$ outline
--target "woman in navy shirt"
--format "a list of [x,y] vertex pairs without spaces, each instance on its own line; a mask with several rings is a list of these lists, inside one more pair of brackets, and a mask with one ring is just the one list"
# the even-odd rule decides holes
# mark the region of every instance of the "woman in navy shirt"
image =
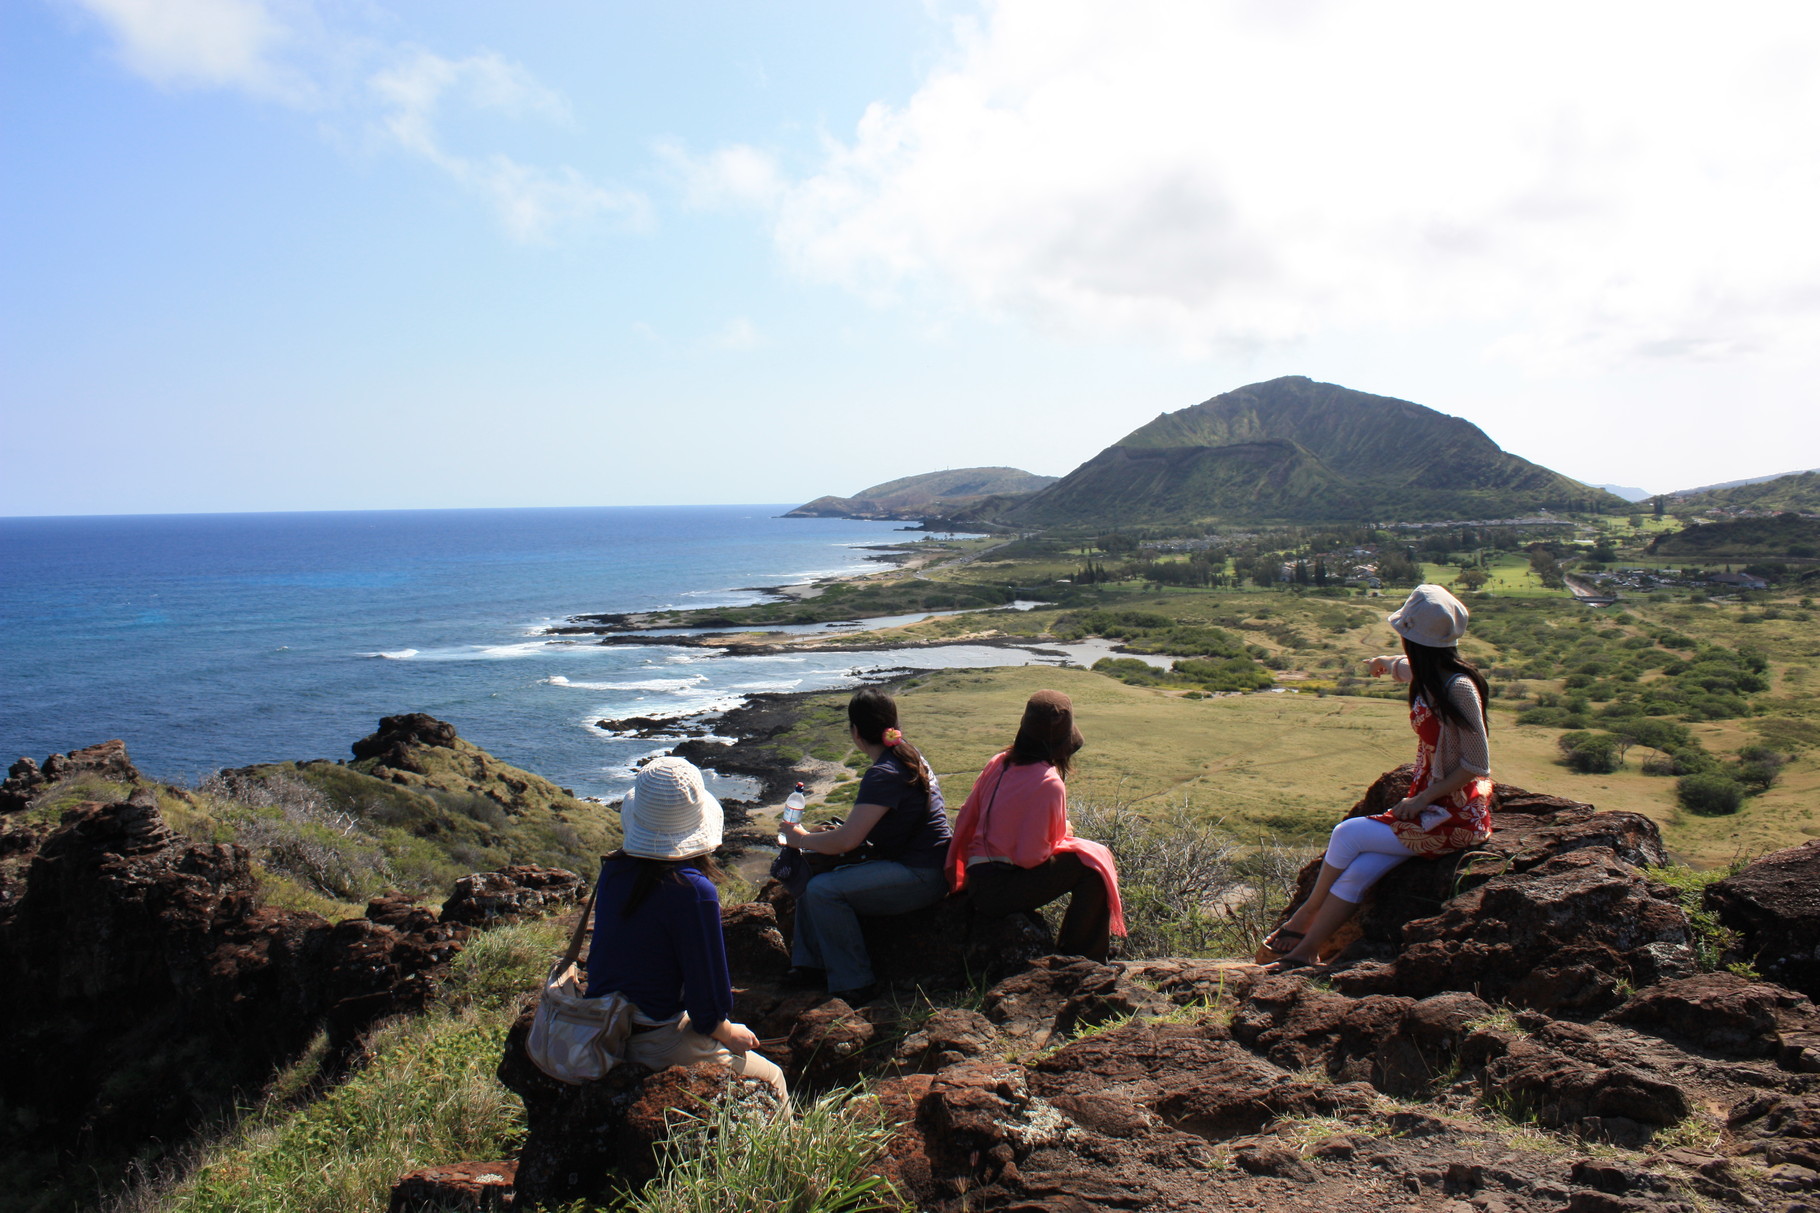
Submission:
[[793,823],[784,825],[781,833],[790,846],[829,855],[845,854],[869,842],[868,859],[813,876],[797,904],[790,980],[797,985],[824,982],[830,992],[855,1006],[877,996],[876,980],[859,924],[859,916],[900,914],[931,906],[948,892],[944,864],[951,833],[937,780],[919,751],[903,739],[893,698],[870,686],[855,693],[848,706],[851,739],[871,760],[846,823],[835,830],[810,832]]
[[596,918],[587,966],[589,998],[619,991],[635,1006],[625,1057],[655,1069],[716,1061],[727,1063],[737,1074],[771,1083],[781,1097],[787,1095],[782,1071],[755,1051],[759,1041],[748,1028],[730,1019],[733,1003],[715,880],[720,873],[710,854],[722,839],[723,817],[719,803],[704,790],[699,770],[684,759],[664,756],[644,766],[622,806],[624,846],[604,860],[596,893]]

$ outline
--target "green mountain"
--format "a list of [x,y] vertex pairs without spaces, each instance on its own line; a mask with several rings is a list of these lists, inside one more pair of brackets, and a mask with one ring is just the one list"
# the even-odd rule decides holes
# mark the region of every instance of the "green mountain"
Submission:
[[1806,518],[1787,513],[1764,517],[1745,518],[1695,525],[1676,533],[1660,536],[1649,544],[1650,554],[1670,557],[1696,557],[1709,560],[1729,558],[1788,558],[1807,559],[1820,555],[1820,519]]
[[1675,511],[1713,509],[1788,511],[1820,514],[1820,470],[1811,470],[1726,486],[1720,486],[1673,495],[1671,499]]
[[947,470],[905,477],[868,488],[848,498],[824,496],[788,512],[784,517],[842,517],[916,521],[933,515],[943,516],[966,510],[991,497],[1028,494],[1054,484],[1057,479],[1007,467],[986,467]]
[[1499,518],[1550,510],[1628,509],[1624,500],[1504,452],[1472,423],[1413,403],[1294,376],[1248,385],[1154,420],[1106,449],[1047,489],[1017,501],[986,503],[979,517],[1010,526],[1133,525],[1209,520],[1283,522]]

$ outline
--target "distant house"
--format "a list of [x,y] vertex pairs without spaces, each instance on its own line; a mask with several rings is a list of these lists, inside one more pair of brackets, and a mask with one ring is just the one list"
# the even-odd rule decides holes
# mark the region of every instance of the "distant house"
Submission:
[[1752,575],[1740,573],[1715,573],[1706,578],[1711,582],[1732,586],[1748,590],[1760,590],[1767,589],[1769,584],[1766,580]]

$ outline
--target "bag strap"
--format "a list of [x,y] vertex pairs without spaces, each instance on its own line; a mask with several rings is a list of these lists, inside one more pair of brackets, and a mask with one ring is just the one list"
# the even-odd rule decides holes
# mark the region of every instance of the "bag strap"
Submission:
[[990,812],[995,802],[997,793],[1007,772],[1010,762],[1007,754],[1002,763],[998,778],[994,785],[987,804],[982,812],[980,825],[978,831],[979,837],[984,838],[988,830]]
[[567,947],[557,966],[559,970],[565,970],[578,960],[582,943],[587,931],[601,881],[599,876],[591,889],[583,910]]

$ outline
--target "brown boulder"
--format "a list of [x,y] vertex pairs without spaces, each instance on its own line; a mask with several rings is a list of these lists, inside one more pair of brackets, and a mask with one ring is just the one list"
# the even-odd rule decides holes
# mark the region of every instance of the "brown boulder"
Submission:
[[400,770],[417,771],[418,766],[409,753],[416,746],[454,748],[458,738],[454,726],[423,713],[411,713],[380,718],[377,731],[353,743],[351,747],[354,760],[378,759],[380,765]]
[[396,1181],[390,1193],[388,1213],[419,1213],[430,1208],[442,1213],[486,1213],[513,1208],[514,1182],[518,1163],[509,1161],[461,1162],[409,1172]]
[[440,917],[444,923],[459,923],[474,927],[488,927],[546,915],[558,907],[580,903],[586,895],[586,884],[582,877],[566,870],[526,864],[509,866],[496,872],[470,874],[458,879],[450,896],[442,905]]
[[777,910],[773,904],[760,901],[722,906],[721,917],[729,970],[736,982],[775,980],[788,969],[790,962],[789,947],[779,926]]
[[1531,1110],[1541,1125],[1557,1128],[1588,1128],[1581,1123],[1590,1118],[1622,1118],[1642,1125],[1667,1126],[1687,1116],[1691,1108],[1686,1093],[1677,1085],[1641,1073],[1624,1065],[1602,1066],[1583,1061],[1520,1037],[1510,1040],[1507,1053],[1486,1063],[1486,1084],[1514,1106]]
[[[1054,952],[1053,937],[1039,915],[1022,913],[993,918],[973,914],[970,897],[961,893],[948,896],[934,906],[906,914],[862,917],[860,923],[877,981],[935,989],[963,988],[1015,972],[1031,961]],[[773,880],[762,889],[758,899],[772,906],[784,941],[792,940],[796,901]]]
[[1614,1022],[1624,1023],[1685,1041],[1693,1047],[1729,1056],[1744,1057],[1778,1056],[1783,1046],[1783,1026],[1806,1028],[1817,1026],[1812,1004],[1805,998],[1779,986],[1758,982],[1727,972],[1701,974],[1648,987],[1606,1017]]
[[[1494,787],[1493,836],[1473,851],[1408,862],[1392,870],[1369,892],[1353,922],[1336,935],[1336,943],[1345,946],[1344,959],[1390,958],[1407,942],[1404,929],[1409,922],[1428,919],[1463,892],[1496,876],[1520,874],[1552,859],[1585,849],[1604,850],[1631,867],[1662,865],[1668,861],[1657,826],[1641,814],[1599,811],[1588,804],[1497,783]],[[1369,816],[1386,811],[1406,795],[1414,767],[1406,765],[1381,775],[1345,817]],[[1302,869],[1290,911],[1309,893],[1321,867],[1317,860]]]
[[325,1070],[330,1074],[363,1054],[362,1035],[377,1019],[425,1005],[446,962],[462,945],[466,928],[439,924],[432,913],[394,899],[377,899],[371,917],[332,925],[315,915],[260,906],[249,854],[239,846],[192,843],[169,830],[148,787],[121,803],[77,805],[65,812],[60,825],[0,866],[0,965],[10,977],[12,997],[0,1002],[0,1100],[16,1113],[0,1130],[0,1145],[10,1156],[52,1160],[82,1175],[103,1174],[153,1141],[180,1141],[191,1127],[221,1113],[303,1051],[317,1031],[327,1029],[332,1051]]
[[1421,997],[1467,987],[1486,997],[1549,1012],[1599,1014],[1622,1002],[1622,988],[1689,975],[1693,966],[1689,924],[1670,890],[1653,884],[1608,847],[1576,848],[1526,868],[1495,877],[1450,899],[1437,914],[1402,924],[1403,948],[1393,961],[1335,975],[1335,987],[1351,994],[1386,992]]
[[85,775],[116,783],[137,784],[145,781],[130,760],[123,741],[115,739],[71,751],[68,755],[57,753],[49,755],[42,770],[29,757],[21,757],[9,768],[7,778],[0,785],[0,814],[26,808],[38,793],[59,782]]
[[893,1052],[890,1066],[898,1072],[934,1072],[987,1054],[996,1043],[997,1035],[991,1022],[979,1012],[958,1008],[938,1008],[900,1040]]
[[826,1000],[800,1014],[789,1034],[787,1061],[783,1063],[788,1073],[818,1086],[841,1085],[853,1082],[866,1070],[874,1067],[878,1061],[869,1055],[879,1032],[867,1017],[839,998]]
[[527,1008],[508,1033],[496,1077],[522,1098],[528,1127],[516,1170],[516,1209],[532,1209],[580,1200],[605,1202],[616,1184],[640,1185],[656,1174],[663,1147],[682,1113],[699,1114],[722,1099],[751,1100],[772,1109],[777,1099],[768,1083],[735,1077],[728,1066],[717,1064],[669,1068],[655,1072],[633,1062],[621,1062],[597,1082],[567,1085],[538,1070],[523,1051],[534,1011]]
[[1742,937],[1736,952],[1769,979],[1820,1000],[1820,838],[1762,857],[1733,875],[1707,887],[1704,905]]

